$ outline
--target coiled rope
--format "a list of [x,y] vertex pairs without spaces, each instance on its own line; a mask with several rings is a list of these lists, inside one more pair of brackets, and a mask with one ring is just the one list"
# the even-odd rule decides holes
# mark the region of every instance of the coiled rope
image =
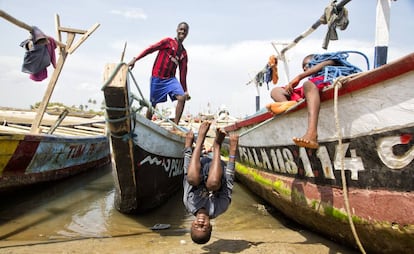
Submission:
[[367,66],[367,70],[371,69],[369,65],[369,60],[367,56],[361,52],[357,51],[340,51],[336,52],[320,54],[315,54],[312,59],[309,63],[310,66],[313,66],[322,62],[330,60],[335,61],[339,65],[331,66],[324,66],[323,70],[311,76],[324,76],[324,82],[328,81],[333,82],[337,78],[341,76],[348,76],[356,73],[363,72],[360,68],[354,65],[347,61],[347,59],[351,53],[361,55],[365,59]]

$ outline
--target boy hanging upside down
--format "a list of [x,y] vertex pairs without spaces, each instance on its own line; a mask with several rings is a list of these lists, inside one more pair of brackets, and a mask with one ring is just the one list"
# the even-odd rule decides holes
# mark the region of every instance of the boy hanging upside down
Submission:
[[229,161],[227,164],[221,160],[220,153],[221,146],[226,134],[223,130],[217,128],[215,139],[213,145],[213,156],[211,158],[202,153],[205,138],[211,124],[208,120],[200,124],[199,133],[194,150],[192,150],[192,146],[194,139],[194,134],[191,130],[187,133],[186,137],[184,153],[184,181],[183,179],[184,192],[183,201],[187,211],[196,216],[191,226],[191,237],[194,243],[203,244],[208,242],[211,236],[212,228],[210,221],[226,211],[230,204],[233,186],[236,154],[237,150],[239,135],[230,135]]

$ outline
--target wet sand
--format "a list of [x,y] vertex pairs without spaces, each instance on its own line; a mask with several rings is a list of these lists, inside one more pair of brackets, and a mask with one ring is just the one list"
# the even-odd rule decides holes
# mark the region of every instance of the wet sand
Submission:
[[[301,227],[285,218],[236,182],[232,204],[228,211],[213,221],[213,231],[211,240],[207,244],[199,245],[192,243],[188,229],[193,218],[186,213],[181,199],[182,193],[177,193],[162,207],[144,215],[129,215],[121,214],[113,208],[114,189],[110,170],[81,175],[46,188],[20,192],[18,196],[2,197],[0,208],[0,253],[357,253],[344,246],[339,245]],[[170,228],[162,230],[150,230],[157,223],[170,224]]]
[[164,235],[149,232],[145,233],[104,238],[78,239],[55,242],[34,242],[28,241],[20,242],[8,242],[7,246],[14,245],[16,246],[1,249],[2,253],[109,253],[207,253],[304,253],[312,253],[316,254],[323,253],[353,253],[323,240],[318,237],[307,236],[306,234],[280,229],[276,230],[268,229],[260,229],[258,230],[251,230],[220,232],[215,232],[210,242],[204,245],[197,245],[188,241],[188,237],[175,236],[172,234],[164,233]]

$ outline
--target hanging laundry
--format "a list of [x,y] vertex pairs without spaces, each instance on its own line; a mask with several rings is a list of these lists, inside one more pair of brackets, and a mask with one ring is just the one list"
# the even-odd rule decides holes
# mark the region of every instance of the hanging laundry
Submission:
[[348,14],[348,10],[344,7],[340,8],[337,8],[336,4],[337,0],[333,0],[330,5],[325,8],[324,14],[321,18],[320,20],[322,24],[327,24],[328,26],[328,30],[325,37],[322,47],[323,49],[327,49],[330,40],[338,40],[338,36],[336,30],[337,26],[338,27],[342,30],[346,29],[349,23]]
[[268,64],[271,70],[271,79],[273,83],[273,84],[277,84],[279,78],[278,76],[278,72],[277,65],[278,61],[275,55],[273,55],[269,57],[269,61]]
[[31,32],[31,37],[27,39],[20,43],[20,46],[26,49],[26,50],[22,67],[22,72],[29,73],[32,80],[37,81],[41,81],[47,78],[47,67],[52,63],[53,67],[56,67],[56,60],[55,53],[56,45],[55,40],[51,37],[46,36],[40,29],[34,26]]

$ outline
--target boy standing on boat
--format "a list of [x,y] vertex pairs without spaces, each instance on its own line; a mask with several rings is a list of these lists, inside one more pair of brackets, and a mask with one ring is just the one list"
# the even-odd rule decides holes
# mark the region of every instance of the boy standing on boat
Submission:
[[[177,100],[177,103],[174,122],[178,124],[184,110],[185,103],[190,97],[188,93],[186,80],[187,72],[187,63],[188,61],[186,49],[182,43],[188,34],[189,26],[185,21],[178,24],[176,38],[165,38],[158,42],[150,46],[135,57],[127,64],[133,69],[135,62],[153,52],[158,51],[158,54],[154,63],[152,71],[150,93],[150,100],[153,108],[159,103],[167,101],[167,94],[172,101]],[[148,109],[146,115],[147,118],[151,120],[153,113],[151,109]],[[179,67],[180,75],[180,83],[175,76],[177,67]]]
[[198,137],[193,152],[192,147],[194,140],[194,134],[191,130],[187,132],[184,153],[184,179],[183,183],[184,189],[183,201],[187,211],[194,215],[195,218],[191,225],[191,237],[194,243],[203,244],[208,242],[211,236],[212,228],[210,221],[226,211],[231,202],[231,198],[233,186],[235,165],[235,157],[239,138],[237,134],[231,135],[230,139],[229,160],[227,164],[221,160],[220,152],[221,146],[226,134],[223,130],[217,128],[215,139],[213,145],[213,153],[212,158],[202,154],[203,147],[205,138],[211,124],[208,120],[200,125]]

